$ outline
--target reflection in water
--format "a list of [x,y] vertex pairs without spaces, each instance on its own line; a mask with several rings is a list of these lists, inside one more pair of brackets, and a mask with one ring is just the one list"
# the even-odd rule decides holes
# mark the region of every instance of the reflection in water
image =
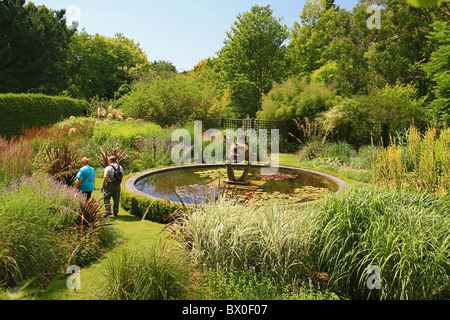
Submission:
[[[136,183],[136,189],[157,198],[166,198],[179,203],[179,196],[185,204],[195,204],[208,201],[215,198],[221,193],[225,193],[236,198],[261,205],[274,204],[293,204],[320,199],[325,193],[338,191],[338,187],[335,183],[323,177],[303,171],[281,169],[276,175],[268,176],[261,176],[261,168],[253,167],[248,178],[252,182],[248,185],[228,185],[224,183],[227,177],[225,168],[201,168],[170,171],[150,175]],[[240,176],[240,172],[236,170],[236,176]]]

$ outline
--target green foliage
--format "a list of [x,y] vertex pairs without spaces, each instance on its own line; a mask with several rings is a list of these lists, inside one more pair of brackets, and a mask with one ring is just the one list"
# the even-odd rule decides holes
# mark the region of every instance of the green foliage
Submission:
[[56,180],[66,184],[66,185],[71,186],[76,180],[76,176],[78,172],[80,165],[79,160],[79,156],[71,151],[67,145],[63,145],[60,149],[48,147],[45,151],[46,153],[46,163],[42,169],[46,173],[55,178]]
[[119,146],[124,146],[128,148],[134,148],[136,137],[141,136],[139,137],[145,138],[158,135],[162,132],[161,127],[153,123],[145,122],[133,122],[111,121],[107,121],[94,127],[94,132],[91,140],[99,145],[109,140],[112,140],[119,144]]
[[68,266],[76,263],[81,266],[85,266],[99,257],[107,248],[111,248],[118,243],[120,236],[98,214],[98,210],[85,202],[85,198],[74,189],[60,183],[45,175],[35,175],[15,180],[5,189],[0,194],[0,250],[3,254],[0,258],[0,277],[8,287],[15,287],[30,279],[35,279],[38,286],[47,286],[54,275],[64,273]]
[[24,129],[41,127],[56,123],[65,118],[82,115],[86,112],[88,104],[86,102],[64,97],[55,97],[38,94],[0,94],[0,111],[3,115],[0,119],[0,135],[9,137],[22,135]]
[[432,89],[435,99],[431,102],[430,106],[437,121],[444,123],[450,123],[450,39],[450,23],[442,21],[438,21],[433,24],[434,30],[430,33],[429,38],[430,44],[438,46],[438,49],[432,53],[430,61],[422,66],[423,68],[428,75],[436,84]]
[[145,139],[138,139],[136,142],[135,151],[133,154],[133,159],[129,166],[132,171],[141,171],[146,170],[157,167],[165,166],[169,166],[173,164],[171,154],[174,143],[169,139],[164,138],[160,136],[158,137],[149,137]]
[[281,80],[285,77],[286,63],[285,58],[287,49],[284,44],[288,37],[287,27],[281,23],[281,19],[274,18],[270,6],[261,7],[256,5],[248,12],[239,14],[224,43],[225,45],[219,53],[218,59],[220,68],[223,72],[224,80],[230,87],[233,112],[238,117],[255,116],[260,109],[262,95],[268,93],[272,87],[272,82]]
[[279,296],[277,288],[274,286],[269,277],[265,277],[260,274],[256,273],[254,269],[249,270],[224,272],[218,271],[214,271],[210,272],[206,275],[206,279],[208,291],[205,293],[207,300],[276,300]]
[[440,5],[446,2],[450,2],[450,0],[407,0],[408,3],[413,6],[418,8],[422,7],[435,6]]
[[282,287],[275,285],[270,277],[260,273],[256,272],[254,268],[240,270],[234,270],[229,272],[215,271],[209,271],[204,275],[204,279],[197,291],[198,299],[217,300],[258,300],[262,301],[275,300],[339,300],[337,296],[311,284],[305,285],[292,284]]
[[257,113],[259,119],[280,120],[290,120],[297,117],[302,118],[306,117],[313,119],[320,113],[329,110],[333,105],[333,103],[336,98],[335,94],[332,90],[317,83],[309,83],[304,80],[299,80],[291,78],[280,84],[276,84],[272,90],[268,94],[263,97],[262,106],[262,110]]
[[448,195],[450,191],[448,183],[450,176],[450,129],[441,130],[439,137],[436,129],[431,127],[425,132],[423,138],[415,127],[411,126],[407,135],[407,140],[405,146],[393,139],[387,148],[374,149],[370,165],[372,182],[383,186],[402,187],[413,189],[425,190],[428,192],[435,192],[441,195]]
[[75,30],[67,28],[65,18],[65,10],[53,11],[42,5],[37,6],[29,1],[26,5],[24,0],[5,0],[0,2],[0,28],[2,32],[0,39],[0,92],[12,92],[16,93],[29,92],[38,92],[50,94],[57,94],[65,89],[67,81],[65,66],[67,59],[70,39]]
[[307,0],[300,15],[301,23],[295,22],[291,32],[291,40],[289,44],[288,52],[289,60],[291,64],[290,69],[293,74],[305,77],[310,75],[313,71],[322,67],[327,61],[322,57],[326,51],[325,50],[332,40],[332,31],[331,24],[336,15],[334,8],[327,8],[325,0]]
[[97,231],[92,229],[86,230],[82,228],[70,228],[61,232],[59,241],[64,244],[61,249],[65,254],[65,258],[63,261],[68,265],[76,265],[82,268],[97,260],[101,257],[103,247],[98,235]]

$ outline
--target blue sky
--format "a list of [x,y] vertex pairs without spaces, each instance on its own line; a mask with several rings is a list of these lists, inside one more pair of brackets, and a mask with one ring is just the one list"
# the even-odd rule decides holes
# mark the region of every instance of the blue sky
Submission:
[[[44,5],[53,9],[62,9],[75,8],[67,13],[70,20],[72,16],[81,23],[80,27],[85,29],[89,34],[97,34],[113,37],[117,32],[140,43],[141,48],[146,52],[150,61],[161,60],[171,61],[179,70],[191,70],[197,63],[206,58],[215,56],[223,46],[226,31],[230,30],[238,14],[249,11],[253,5],[265,5],[270,4],[275,16],[283,19],[284,24],[292,27],[295,21],[299,21],[299,17],[305,0],[178,0],[167,0],[163,1],[147,0],[131,0],[127,1],[109,0],[34,0],[35,5]],[[341,7],[350,10],[359,1],[355,0],[336,0],[335,3]]]

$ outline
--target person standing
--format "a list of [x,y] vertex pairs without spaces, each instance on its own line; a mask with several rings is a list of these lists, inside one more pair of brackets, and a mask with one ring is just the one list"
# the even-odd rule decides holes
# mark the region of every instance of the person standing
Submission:
[[85,157],[81,158],[81,163],[83,166],[79,171],[77,175],[77,182],[75,188],[82,192],[86,197],[87,201],[91,199],[92,193],[95,189],[95,180],[96,176],[95,169],[89,165],[89,159]]
[[[111,211],[115,217],[118,215],[119,211],[120,196],[121,190],[121,185],[122,179],[124,175],[123,169],[117,162],[116,157],[112,156],[108,158],[109,164],[104,171],[104,176],[102,189],[105,194],[104,200],[106,213],[107,215],[111,215]],[[113,206],[111,210],[111,198],[113,201]]]

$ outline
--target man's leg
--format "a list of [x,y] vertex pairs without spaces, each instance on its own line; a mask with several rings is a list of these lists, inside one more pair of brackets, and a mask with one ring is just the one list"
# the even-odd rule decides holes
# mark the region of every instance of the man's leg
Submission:
[[106,190],[106,194],[104,198],[105,210],[107,215],[111,215],[111,198],[113,195],[110,189],[111,189],[110,186],[107,186]]
[[121,186],[119,185],[114,187],[113,198],[114,203],[113,208],[113,212],[114,216],[117,216],[119,212],[120,204],[120,200]]

